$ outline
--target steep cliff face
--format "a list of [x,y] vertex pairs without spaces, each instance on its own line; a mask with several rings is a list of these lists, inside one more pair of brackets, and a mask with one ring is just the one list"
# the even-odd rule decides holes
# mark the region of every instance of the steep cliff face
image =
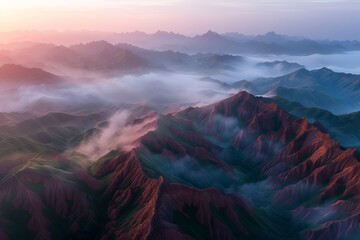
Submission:
[[[96,177],[108,183],[108,187],[102,196],[102,200],[105,208],[104,225],[97,237],[104,239],[236,239],[241,238],[254,239],[261,239],[297,236],[295,226],[285,222],[291,218],[280,214],[272,215],[266,210],[257,207],[238,196],[231,194],[225,194],[213,188],[203,190],[180,184],[167,182],[163,177],[156,179],[149,178],[144,174],[135,151],[128,153],[113,152],[103,159],[103,163],[94,164],[93,170]],[[289,228],[282,230],[278,223],[286,224]],[[275,220],[277,224],[269,224]]]
[[126,153],[117,153],[113,156],[108,155],[109,159],[105,160],[104,163],[93,167],[94,175],[98,178],[102,179],[107,183],[107,187],[102,196],[106,210],[105,225],[103,230],[99,237],[102,239],[147,239],[150,231],[153,217],[155,213],[157,200],[159,195],[159,189],[163,179],[149,179],[143,173],[139,162],[133,151]]
[[[267,210],[258,208],[247,202],[240,197],[232,194],[225,194],[213,188],[201,190],[182,185],[171,183],[164,183],[161,188],[161,192],[154,219],[151,233],[148,239],[271,239],[290,238],[295,239],[299,237],[294,225],[285,222],[291,219],[284,215],[278,214],[271,215]],[[280,222],[289,228],[282,228],[278,224]],[[273,221],[278,222],[273,225]]]

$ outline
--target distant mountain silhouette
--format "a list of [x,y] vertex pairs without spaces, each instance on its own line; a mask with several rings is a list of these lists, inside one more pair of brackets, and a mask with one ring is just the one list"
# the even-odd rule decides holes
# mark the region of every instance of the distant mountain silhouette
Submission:
[[73,44],[104,40],[113,44],[122,43],[126,43],[145,48],[164,51],[169,50],[181,51],[188,53],[202,53],[241,54],[249,53],[262,54],[280,54],[299,55],[340,53],[342,52],[360,50],[360,43],[357,41],[326,41],[312,40],[304,38],[292,37],[271,32],[264,34],[266,35],[247,36],[237,33],[219,34],[211,30],[204,34],[191,37],[171,32],[159,31],[153,34],[149,34],[141,32],[120,33],[87,31],[74,31],[66,32],[49,31],[45,32],[37,31],[29,31],[0,34],[0,38],[7,42],[18,41],[48,42],[58,44],[73,45]]

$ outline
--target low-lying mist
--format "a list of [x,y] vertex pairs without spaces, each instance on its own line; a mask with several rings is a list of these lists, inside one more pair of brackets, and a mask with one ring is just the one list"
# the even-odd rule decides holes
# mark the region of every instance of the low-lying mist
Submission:
[[156,71],[134,75],[119,75],[115,77],[102,77],[96,74],[79,78],[79,73],[71,70],[66,70],[67,76],[61,78],[62,80],[55,84],[36,84],[32,83],[16,85],[10,81],[0,85],[0,112],[29,112],[41,115],[51,112],[86,113],[100,112],[106,110],[111,116],[107,127],[101,128],[99,133],[81,144],[78,151],[95,159],[101,156],[110,150],[131,148],[138,137],[147,132],[150,128],[145,131],[140,130],[145,124],[129,124],[128,116],[134,106],[145,106],[158,114],[165,114],[181,110],[191,106],[201,106],[213,103],[235,94],[243,89],[233,87],[231,84],[240,80],[253,80],[259,78],[280,76],[292,72],[294,68],[304,66],[310,69],[324,67],[329,67],[336,71],[360,73],[360,51],[346,54],[298,56],[243,56],[244,60],[234,63],[228,68],[217,69],[213,71],[201,70],[184,72]]
[[[64,84],[52,86],[42,85],[33,85],[23,86],[9,91],[9,88],[1,89],[1,95],[0,99],[3,103],[0,107],[0,111],[37,111],[42,112],[41,107],[48,111],[64,111],[79,110],[93,107],[94,112],[98,106],[123,106],[139,104],[150,106],[161,112],[174,108],[208,104],[229,96],[237,91],[235,89],[226,90],[222,89],[215,83],[200,80],[201,76],[193,75],[168,73],[164,74],[151,73],[139,76],[131,75],[116,78],[104,79],[73,80]],[[36,105],[40,106],[37,110]]]
[[138,119],[134,122],[130,122],[132,114],[130,110],[120,110],[116,112],[109,118],[107,126],[102,129],[98,134],[94,134],[91,138],[85,141],[79,146],[76,149],[76,151],[83,154],[87,156],[92,160],[96,160],[102,156],[113,150],[119,150],[129,151],[137,145],[137,140],[148,132],[155,129],[157,116],[152,114],[145,114],[142,119]]
[[[96,132],[89,137],[82,139],[76,146],[72,146],[68,149],[83,154],[90,160],[96,160],[112,150],[120,150],[129,151],[135,146],[137,139],[155,128],[155,121],[158,115],[170,113],[192,106],[203,106],[220,100],[235,94],[237,89],[220,89],[217,83],[200,80],[202,76],[194,75],[169,73],[165,74],[152,73],[139,76],[131,75],[106,79],[71,80],[58,85],[30,85],[12,89],[6,88],[2,89],[0,96],[1,104],[0,111],[13,112],[30,112],[37,115],[42,116],[50,112],[64,112],[74,114],[86,114],[106,111],[111,116],[107,121],[106,126],[99,125]],[[140,112],[135,118],[136,111]],[[144,108],[141,112],[139,108]]]
[[[86,77],[79,78],[78,70],[66,69],[66,77],[61,77],[65,80],[58,84],[23,84],[11,87],[11,80],[7,83],[2,82],[0,86],[0,111],[6,112],[17,111],[42,112],[60,111],[71,112],[78,111],[96,111],[105,106],[117,107],[138,104],[150,106],[161,112],[192,106],[205,105],[227,97],[241,90],[233,88],[230,84],[242,80],[250,81],[258,78],[279,76],[287,74],[302,66],[311,69],[328,67],[336,71],[356,73],[360,73],[360,51],[342,54],[298,56],[277,55],[251,56],[243,56],[243,61],[228,63],[229,67],[212,71],[200,70],[184,72],[156,71],[134,75],[122,75],[115,77],[103,77],[95,72],[92,77],[87,71]],[[203,81],[205,77],[210,77],[212,81]]]

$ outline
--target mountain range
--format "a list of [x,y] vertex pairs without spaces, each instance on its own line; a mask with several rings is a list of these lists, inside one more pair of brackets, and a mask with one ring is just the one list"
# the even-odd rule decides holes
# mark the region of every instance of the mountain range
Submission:
[[[221,54],[214,54],[210,53],[204,54],[199,53],[192,55],[171,50],[167,51],[157,51],[140,48],[127,44],[121,44],[113,45],[104,41],[97,41],[84,44],[75,45],[68,47],[49,44],[36,44],[32,46],[4,52],[0,56],[0,63],[5,64],[15,64],[24,66],[30,68],[40,68],[46,71],[55,73],[59,75],[71,75],[99,77],[102,76],[116,76],[130,74],[142,74],[152,72],[172,72],[204,74],[205,75],[218,74],[224,72],[237,72],[239,68],[251,65],[246,58],[237,55]],[[286,74],[303,67],[302,65],[285,61],[275,61],[271,62],[261,62],[254,66],[266,72],[275,72],[278,74]]]
[[[295,119],[278,106],[243,91],[231,97],[209,106],[188,109],[176,113],[158,116],[157,120],[147,121],[147,116],[128,122],[128,126],[144,123],[151,125],[155,128],[135,141],[136,146],[132,150],[121,149],[109,152],[94,162],[73,161],[80,156],[76,151],[76,146],[90,137],[71,137],[74,141],[67,141],[64,148],[52,148],[45,143],[43,151],[31,146],[21,153],[14,148],[1,157],[0,191],[1,201],[0,235],[2,239],[24,238],[57,239],[71,238],[84,239],[191,239],[209,238],[216,239],[328,239],[336,236],[340,239],[356,239],[359,233],[358,209],[359,183],[358,175],[360,155],[354,148],[346,149],[316,126],[311,124],[305,119]],[[42,117],[17,116],[14,123],[2,128],[2,140],[6,135],[16,140],[17,145],[27,137],[31,142],[40,144],[42,139],[63,134],[67,140],[71,138],[64,133],[80,134],[70,128],[89,129],[102,127],[103,113],[81,116],[52,113]],[[49,135],[40,134],[45,128]],[[64,141],[61,137],[55,141]],[[25,138],[18,134],[26,134]]]
[[[151,34],[141,32],[121,33],[103,32],[81,31],[67,31],[63,32],[51,31],[23,31],[0,33],[0,38],[4,42],[38,42],[69,45],[94,41],[105,40],[114,44],[123,43],[127,43],[144,48],[164,51],[165,50],[172,50],[195,54],[196,53],[246,54],[244,53],[261,54],[282,54],[295,55],[324,54],[339,53],[347,51],[356,51],[360,50],[360,43],[357,41],[310,40],[305,38],[293,37],[278,34],[274,32],[270,32],[263,35],[251,36],[247,36],[237,33],[220,34],[209,30],[207,33],[191,37],[171,32],[158,31],[158,32]],[[7,47],[5,43],[3,47]]]
[[[0,239],[157,239],[255,239],[354,240],[360,237],[360,75],[338,72],[326,67],[314,70],[311,61],[330,58],[329,54],[360,50],[360,43],[356,41],[311,40],[269,32],[265,35],[249,36],[238,33],[220,34],[212,31],[192,37],[161,31],[151,34],[139,32],[125,33],[91,32],[19,31],[0,35],[0,40],[8,43],[0,44],[0,201]],[[352,54],[341,54],[338,60],[351,58]]]
[[318,126],[322,130],[330,133],[332,138],[337,139],[343,146],[348,147],[354,146],[358,149],[360,148],[360,131],[358,131],[358,127],[360,123],[360,112],[353,112],[348,114],[340,115],[335,115],[328,111],[322,109],[316,108],[308,108],[304,106],[297,102],[291,102],[287,100],[278,97],[272,98],[263,98],[272,102],[274,102],[287,112],[299,118],[304,118]]
[[360,110],[360,76],[352,74],[338,73],[326,68],[310,71],[303,68],[287,75],[273,78],[261,78],[251,81],[240,81],[233,84],[236,87],[246,89],[252,93],[257,95],[278,96],[288,100],[298,102],[307,107],[313,107],[327,110],[337,114],[349,113]]

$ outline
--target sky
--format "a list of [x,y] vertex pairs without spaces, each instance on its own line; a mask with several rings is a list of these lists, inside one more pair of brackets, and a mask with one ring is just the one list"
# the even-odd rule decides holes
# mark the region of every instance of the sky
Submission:
[[189,35],[193,35],[205,32],[210,29],[221,33],[230,32],[241,32],[247,34],[260,34],[272,31],[284,34],[311,37],[317,39],[355,39],[360,40],[360,33],[358,29],[360,24],[360,0],[306,0],[302,1],[292,0],[199,0],[57,0],[0,0],[0,32],[20,30],[95,30],[121,32],[142,31],[150,33],[159,30],[172,31]]

